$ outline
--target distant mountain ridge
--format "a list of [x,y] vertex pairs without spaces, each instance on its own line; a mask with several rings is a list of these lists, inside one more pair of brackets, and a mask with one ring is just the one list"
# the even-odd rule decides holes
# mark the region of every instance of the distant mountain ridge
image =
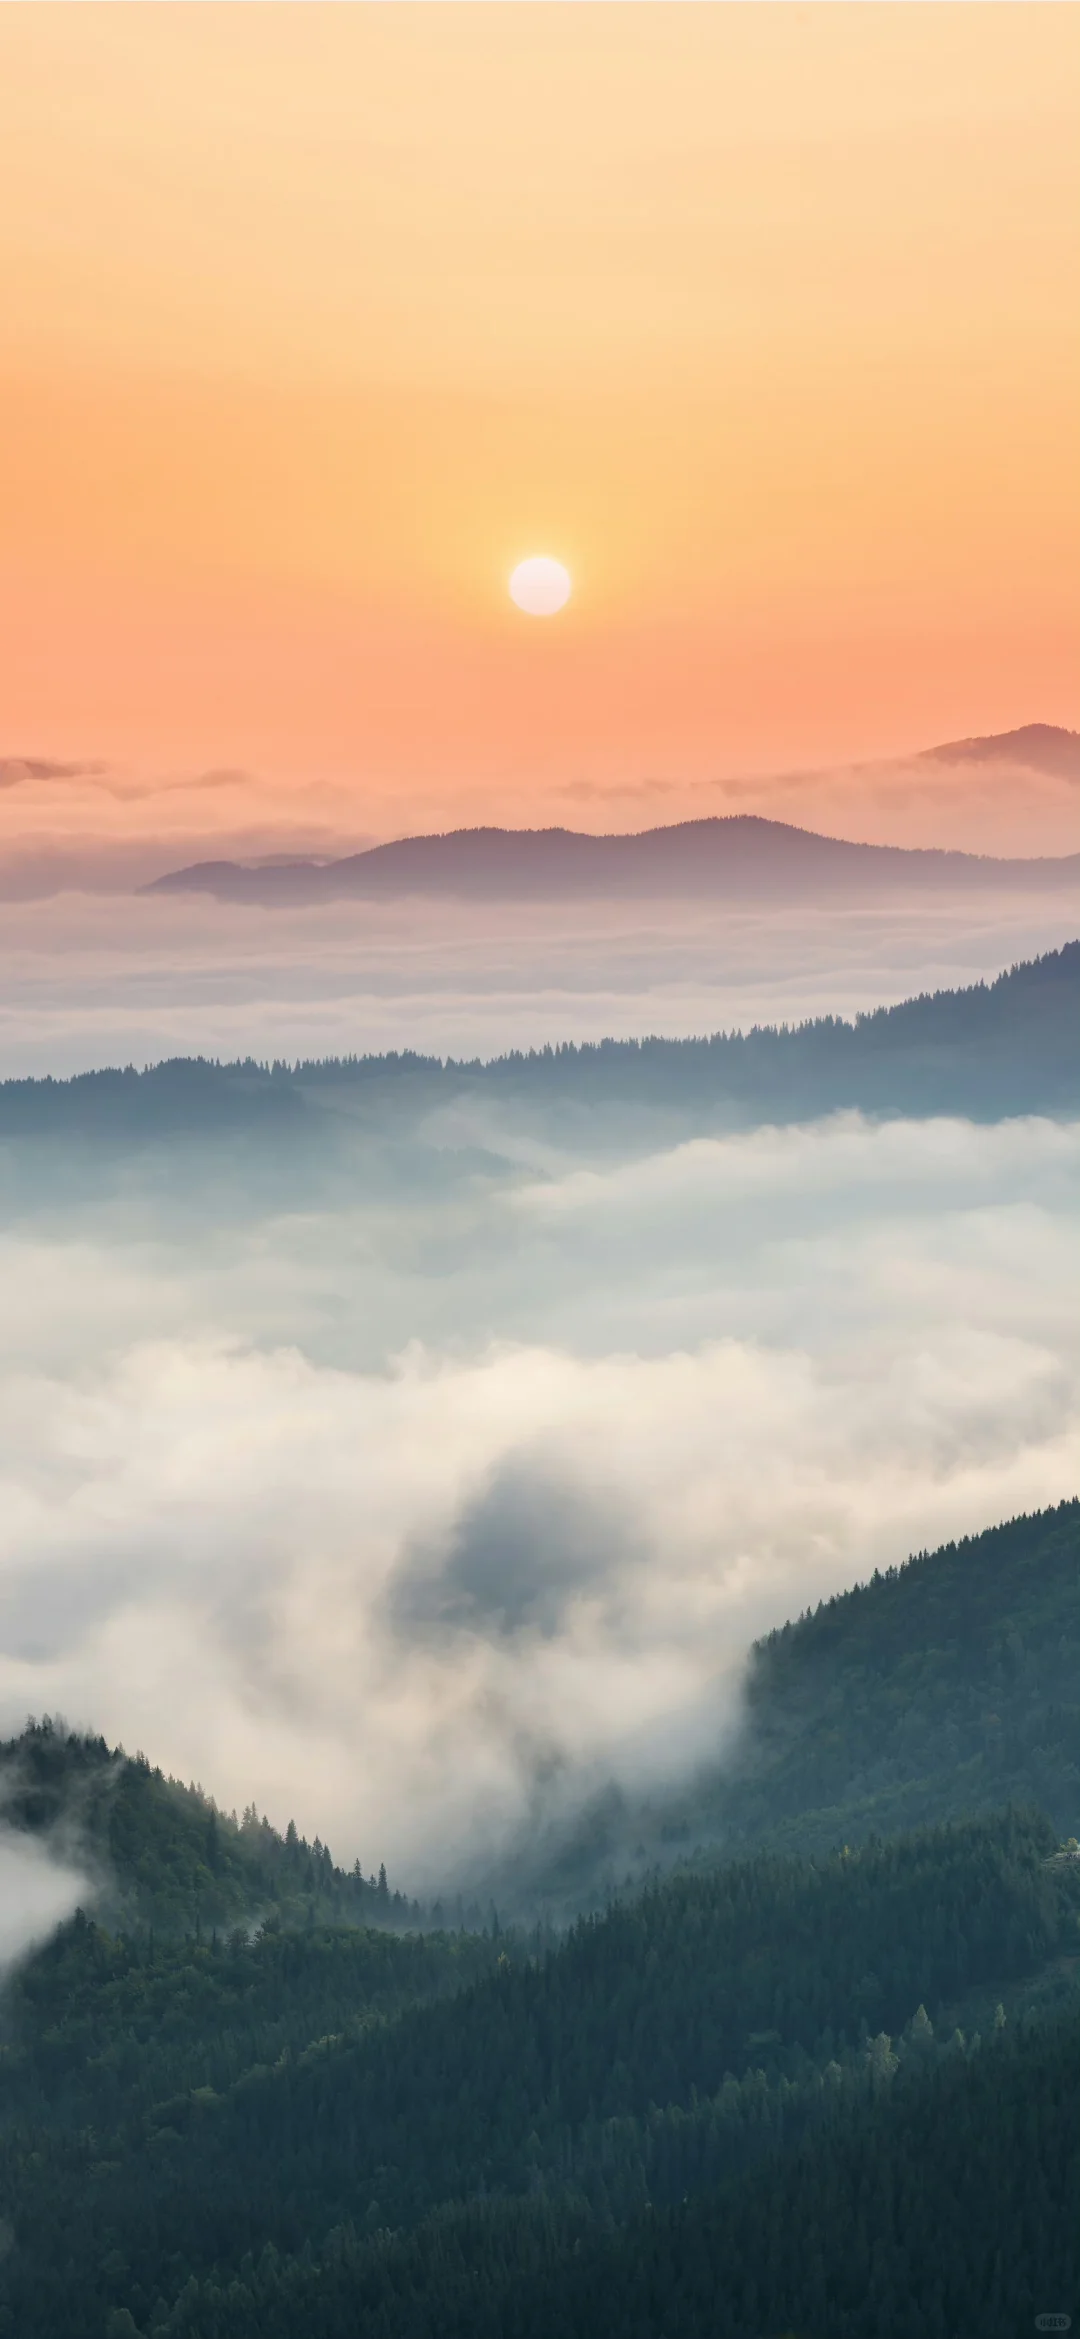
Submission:
[[1005,860],[953,851],[861,844],[746,814],[710,818],[634,833],[601,836],[559,828],[536,830],[477,828],[396,840],[329,863],[299,861],[255,868],[234,861],[204,861],[165,875],[142,890],[151,894],[208,893],[219,899],[267,907],[291,906],[345,898],[375,901],[417,896],[501,900],[696,898],[723,901],[850,898],[869,891],[1080,887],[1080,855]]
[[[665,897],[728,900],[781,900],[793,897],[846,898],[869,890],[1080,886],[1080,856],[1002,859],[950,850],[876,845],[835,838],[755,814],[738,814],[703,818],[637,832],[600,835],[558,827],[532,830],[482,827],[400,838],[333,861],[300,858],[255,866],[231,860],[200,862],[163,875],[143,890],[150,895],[195,892],[259,907],[296,906],[330,899],[389,900],[413,895],[495,901]],[[951,743],[925,752],[947,763],[1012,760],[1069,778],[1080,778],[1080,735],[1048,725],[1030,725],[1012,733]]]
[[1080,783],[1080,733],[1045,723],[1032,723],[1002,734],[976,736],[943,744],[924,752],[924,759],[954,763],[1010,763]]

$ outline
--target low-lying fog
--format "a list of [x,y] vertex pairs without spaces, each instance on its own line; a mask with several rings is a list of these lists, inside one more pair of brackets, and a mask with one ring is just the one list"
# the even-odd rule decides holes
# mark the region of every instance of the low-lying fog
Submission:
[[331,903],[304,910],[268,912],[198,897],[71,894],[5,905],[0,943],[0,1075],[68,1073],[109,1063],[147,1063],[176,1054],[307,1057],[401,1048],[471,1057],[558,1040],[659,1033],[673,1037],[892,1003],[920,990],[961,985],[1062,944],[1080,932],[1080,888],[1076,893],[878,900],[868,907],[744,908],[688,902],[491,906],[451,902]]
[[835,1121],[678,1144],[544,1134],[489,1115],[481,1129],[437,1119],[393,1154],[344,1129],[337,1175],[281,1215],[259,1214],[239,1154],[134,1159],[91,1177],[75,1202],[76,1156],[53,1181],[7,1183],[0,1327],[0,1715],[10,1729],[47,1710],[96,1727],[233,1804],[256,1803],[416,1888],[461,1870],[611,1775],[636,1784],[675,1778],[737,1723],[740,1663],[754,1633],[877,1565],[1075,1490],[1080,1482],[1080,1262],[1076,1212],[1080,1124]]

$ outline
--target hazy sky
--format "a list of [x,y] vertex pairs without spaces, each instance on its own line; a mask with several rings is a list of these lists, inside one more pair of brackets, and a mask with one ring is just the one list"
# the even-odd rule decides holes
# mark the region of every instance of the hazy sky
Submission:
[[[201,827],[360,835],[481,817],[616,826],[737,804],[690,794],[720,778],[899,754],[958,734],[1076,718],[1080,17],[1055,5],[115,7],[90,4],[0,10],[0,754],[116,764],[122,786],[194,780]],[[559,619],[523,618],[505,592],[511,565],[536,550],[567,562],[576,592]],[[149,833],[193,822],[175,788],[123,817]],[[918,790],[888,818],[917,842],[936,815]],[[787,796],[788,817],[821,815],[812,781]],[[87,806],[70,801],[44,825],[86,829]],[[1032,830],[1040,849],[1065,849],[1061,822]],[[963,788],[947,817],[965,830]]]

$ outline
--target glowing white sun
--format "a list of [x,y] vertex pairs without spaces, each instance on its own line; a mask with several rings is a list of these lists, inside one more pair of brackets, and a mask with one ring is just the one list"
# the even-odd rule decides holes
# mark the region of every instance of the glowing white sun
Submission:
[[523,560],[514,570],[509,581],[510,595],[517,607],[525,613],[534,616],[550,616],[563,608],[570,596],[572,585],[569,573],[561,563],[551,557],[540,555]]

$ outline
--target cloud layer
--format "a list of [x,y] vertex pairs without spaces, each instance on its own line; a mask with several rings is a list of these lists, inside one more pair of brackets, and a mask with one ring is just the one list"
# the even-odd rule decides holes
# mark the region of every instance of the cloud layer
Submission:
[[489,1853],[541,1810],[563,1807],[609,1775],[637,1783],[673,1776],[737,1725],[740,1665],[752,1634],[878,1564],[1070,1491],[1080,1482],[1080,1340],[1075,1307],[1080,1129],[1044,1123],[868,1125],[856,1118],[613,1158],[558,1158],[509,1129],[503,1163],[464,1175],[435,1147],[424,1178],[361,1181],[343,1207],[186,1232],[154,1194],[56,1226],[45,1208],[7,1229],[1,1355],[0,1706],[8,1722],[58,1707],[215,1791],[329,1835],[336,1851],[425,1882]]
[[467,903],[331,904],[271,914],[194,897],[115,900],[74,896],[7,907],[0,946],[0,1076],[66,1072],[190,1053],[300,1057],[401,1048],[471,1057],[560,1040],[661,1033],[671,1037],[892,1003],[922,989],[963,985],[1065,942],[1080,932],[1080,886],[1075,894],[880,903],[871,908],[744,910],[707,904],[513,905],[501,911]]

